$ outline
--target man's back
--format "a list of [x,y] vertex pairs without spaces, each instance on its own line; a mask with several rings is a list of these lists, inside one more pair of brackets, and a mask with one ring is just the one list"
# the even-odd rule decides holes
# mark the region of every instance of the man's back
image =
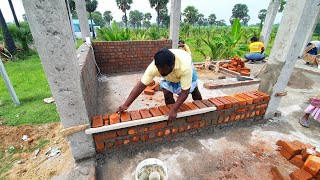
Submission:
[[262,49],[264,46],[265,45],[261,42],[254,42],[250,44],[249,47],[250,53],[261,53]]

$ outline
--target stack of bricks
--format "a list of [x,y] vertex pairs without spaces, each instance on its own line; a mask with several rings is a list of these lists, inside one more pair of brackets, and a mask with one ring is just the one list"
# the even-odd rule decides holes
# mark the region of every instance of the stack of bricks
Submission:
[[[180,112],[192,110],[209,107],[217,107],[216,111],[180,118],[170,121],[165,120],[160,122],[146,124],[103,132],[94,134],[93,136],[96,146],[97,153],[102,153],[104,150],[133,143],[149,143],[160,142],[170,140],[180,134],[198,130],[205,127],[214,126],[225,123],[231,123],[234,121],[261,120],[266,110],[270,98],[269,95],[258,91],[254,91],[226,96],[206,99],[199,101],[189,102],[183,103],[177,112]],[[93,117],[92,122],[92,128],[112,125],[118,123],[138,120],[153,117],[164,115],[168,114],[172,105],[162,106],[125,112],[120,114],[114,113],[110,115],[98,116]]]
[[[297,140],[290,142],[279,140],[276,144],[281,147],[280,154],[291,163],[299,168],[293,172],[289,175],[292,179],[297,180],[308,180],[313,178],[317,180],[320,180],[320,152],[316,151],[316,148],[310,144],[301,143],[303,142]],[[285,174],[281,175],[277,174],[279,175],[274,175],[274,177],[281,177],[285,180]],[[280,178],[276,179],[277,180]]]
[[95,57],[97,63],[100,68],[102,74],[117,73],[121,72],[138,71],[145,70],[152,61],[156,52],[160,49],[166,47],[171,49],[172,44],[172,40],[157,40],[153,41],[121,41],[99,42],[93,42],[93,46]]
[[250,68],[246,68],[245,65],[244,61],[243,61],[238,57],[236,56],[232,58],[228,63],[224,64],[219,64],[220,68],[221,68],[221,67],[238,73],[242,76],[250,76],[250,70],[251,72]]

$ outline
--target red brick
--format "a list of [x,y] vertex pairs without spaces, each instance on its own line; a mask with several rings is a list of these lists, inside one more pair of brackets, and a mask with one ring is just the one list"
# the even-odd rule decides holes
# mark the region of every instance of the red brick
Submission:
[[202,115],[194,115],[192,116],[188,116],[187,119],[188,124],[189,123],[197,121],[200,121],[202,119],[201,116]]
[[158,138],[159,137],[163,136],[163,132],[162,131],[158,131],[157,134]]
[[230,96],[224,96],[222,97],[232,103],[232,108],[238,107],[239,106],[239,102],[234,98]]
[[164,115],[168,114],[170,110],[167,106],[159,106],[158,108],[160,112]]
[[92,119],[92,128],[95,128],[103,126],[103,120],[102,116],[94,116]]
[[264,99],[259,97],[261,96],[258,96],[251,92],[244,92],[246,93],[242,93],[252,98],[253,99],[253,103],[257,103],[263,100]]
[[102,141],[110,139],[116,138],[117,136],[116,132],[108,132],[106,133],[94,135],[94,140],[97,141]]
[[139,140],[139,136],[134,136],[132,139],[133,142],[138,142]]
[[171,133],[174,134],[178,133],[178,128],[173,128]]
[[247,108],[238,108],[237,110],[236,108],[236,113],[245,112],[247,111]]
[[246,100],[246,104],[248,105],[253,103],[253,98],[250,97],[244,94],[237,94],[237,96],[241,97]]
[[147,85],[151,87],[154,85],[155,85],[155,81],[153,79],[152,82],[149,84]]
[[231,95],[231,97],[235,99],[239,102],[239,106],[243,106],[246,105],[246,100],[245,99],[240,97],[236,95]]
[[187,126],[187,130],[188,130],[192,129],[191,124],[188,124]]
[[312,175],[313,177],[317,175],[320,169],[320,157],[315,156],[311,155],[307,158],[307,159],[304,164],[303,169]]
[[120,123],[120,118],[118,113],[114,113],[109,116],[110,124],[110,125],[118,123]]
[[241,117],[241,115],[236,115],[235,118],[235,120],[239,120]]
[[131,117],[132,120],[138,120],[142,119],[142,118],[138,110],[133,110],[135,111],[130,111],[129,113]]
[[283,142],[283,140],[279,140],[276,142],[276,146],[277,145],[282,147],[283,145],[284,140]]
[[161,129],[167,127],[167,122],[165,121],[161,122],[160,122],[152,124],[152,126],[148,129],[151,131]]
[[162,114],[159,110],[158,108],[154,107],[155,108],[151,108],[149,109],[152,116],[154,117],[158,116],[162,116]]
[[300,154],[303,148],[300,147],[290,142],[288,142],[284,141],[283,144],[282,148],[286,150],[289,154],[294,156],[295,155]]
[[127,111],[125,111],[121,113],[120,116],[121,122],[126,122],[131,120],[130,115]]
[[310,174],[306,171],[302,169],[297,169],[299,170],[296,170],[290,174],[290,176],[292,179],[293,180],[310,180],[312,179],[312,175]]
[[149,95],[154,95],[155,93],[156,92],[152,89],[150,88],[152,87],[147,86],[144,91],[144,94]]
[[254,91],[254,93],[258,94],[264,97],[263,100],[266,101],[270,100],[270,95],[267,94],[263,92],[259,91]]
[[[169,110],[173,108],[174,104],[170,104],[166,106],[170,109]],[[181,112],[180,107],[179,108],[177,111],[177,112]],[[185,107],[187,107],[186,105]]]
[[199,127],[199,123],[198,122],[194,122],[193,128],[196,129]]
[[106,148],[109,148],[113,147],[114,143],[112,142],[106,142],[105,145]]
[[207,106],[199,100],[193,101],[193,103],[199,108],[206,108]]
[[235,112],[231,112],[230,121],[234,121],[236,116]]
[[149,139],[151,139],[155,137],[156,136],[155,132],[150,132],[149,135]]
[[136,130],[132,128],[133,129],[129,129],[128,131],[128,135],[129,134],[131,135],[136,134]]
[[215,98],[209,98],[208,100],[214,104],[216,106],[217,110],[222,110],[224,108],[224,104]]
[[109,125],[109,115],[107,114],[103,116],[104,127],[105,126]]
[[126,139],[122,142],[126,145],[130,143],[130,140],[128,139]]
[[116,139],[115,141],[115,145],[118,146],[123,144],[123,140],[119,139]]
[[105,146],[104,143],[105,142],[98,142],[94,143],[96,144],[96,149],[101,150],[103,150]]
[[196,110],[200,108],[198,107],[194,104],[192,102],[189,102],[185,103],[188,107],[190,110]]
[[280,150],[280,154],[286,159],[289,160],[295,155],[292,155],[289,153],[283,148]]
[[141,134],[141,140],[146,141],[148,139],[148,135],[147,134],[143,134],[142,136]]
[[232,103],[224,98],[222,97],[217,97],[216,99],[223,103],[224,105],[224,109],[230,109],[232,107]]
[[118,136],[126,136],[127,134],[127,129],[119,129],[121,130],[117,130],[116,133]]
[[166,136],[170,134],[170,129],[166,129],[165,132],[165,134]]
[[179,108],[180,111],[182,112],[191,110],[184,102]]
[[215,107],[215,105],[208,100],[204,99],[200,101],[208,107]]
[[296,166],[300,168],[302,168],[304,164],[304,161],[302,159],[302,155],[298,154],[300,155],[297,155],[290,160],[290,164],[291,163]]
[[152,117],[152,116],[149,111],[149,109],[143,109],[139,110],[139,111],[143,119],[145,118],[149,118]]
[[[206,124],[206,122],[204,121],[200,121],[200,126],[199,124],[200,128],[201,128],[205,126]],[[228,120],[229,120],[229,119],[228,118]]]
[[289,176],[289,172],[283,168],[281,167],[272,167],[271,170],[271,172],[275,180],[291,180],[291,178]]

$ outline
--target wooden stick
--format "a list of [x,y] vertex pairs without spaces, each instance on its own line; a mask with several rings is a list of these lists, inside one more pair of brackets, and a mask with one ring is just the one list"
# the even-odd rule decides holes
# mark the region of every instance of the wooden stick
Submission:
[[61,135],[65,137],[75,133],[78,132],[82,131],[88,128],[89,126],[89,124],[82,124],[84,125],[80,125],[67,128],[63,129],[59,132]]
[[259,71],[254,77],[255,78],[259,77],[258,76],[266,66],[267,64],[267,62],[265,62],[265,64],[263,66]]
[[[148,118],[137,120],[125,122],[123,122],[111,125],[94,128],[90,128],[85,130],[85,133],[88,134],[92,134],[109,131],[117,129],[125,128],[140,125],[169,120],[167,115],[163,115],[161,116],[160,116]],[[216,109],[216,107],[206,107],[208,108],[196,109],[198,110],[193,110],[182,112],[178,112],[177,114],[177,118],[178,118],[195,115],[209,112],[217,110]]]

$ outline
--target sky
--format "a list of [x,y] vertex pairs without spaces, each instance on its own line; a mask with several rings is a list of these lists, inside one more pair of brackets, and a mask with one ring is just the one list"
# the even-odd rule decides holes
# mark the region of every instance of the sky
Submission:
[[[181,7],[182,11],[188,6],[195,6],[206,18],[212,13],[216,14],[217,20],[224,19],[229,25],[229,19],[232,14],[232,9],[234,5],[240,3],[248,5],[250,19],[249,24],[255,24],[261,22],[258,18],[258,14],[261,9],[267,9],[269,4],[270,0],[215,0],[181,0],[182,2]],[[107,10],[111,11],[115,21],[121,21],[121,18],[123,15],[122,11],[117,8],[115,0],[98,0],[98,5],[97,10],[102,13]],[[133,4],[131,4],[131,10],[138,10],[144,13],[150,12],[152,15],[152,22],[156,22],[156,11],[150,7],[149,0],[133,0]],[[13,17],[7,0],[0,0],[0,8],[5,18],[6,22],[13,22]],[[22,22],[22,16],[25,12],[22,4],[22,0],[12,0],[18,19]],[[281,19],[282,13],[278,13],[276,18],[275,23],[279,23]],[[170,12],[170,0],[167,6]]]

